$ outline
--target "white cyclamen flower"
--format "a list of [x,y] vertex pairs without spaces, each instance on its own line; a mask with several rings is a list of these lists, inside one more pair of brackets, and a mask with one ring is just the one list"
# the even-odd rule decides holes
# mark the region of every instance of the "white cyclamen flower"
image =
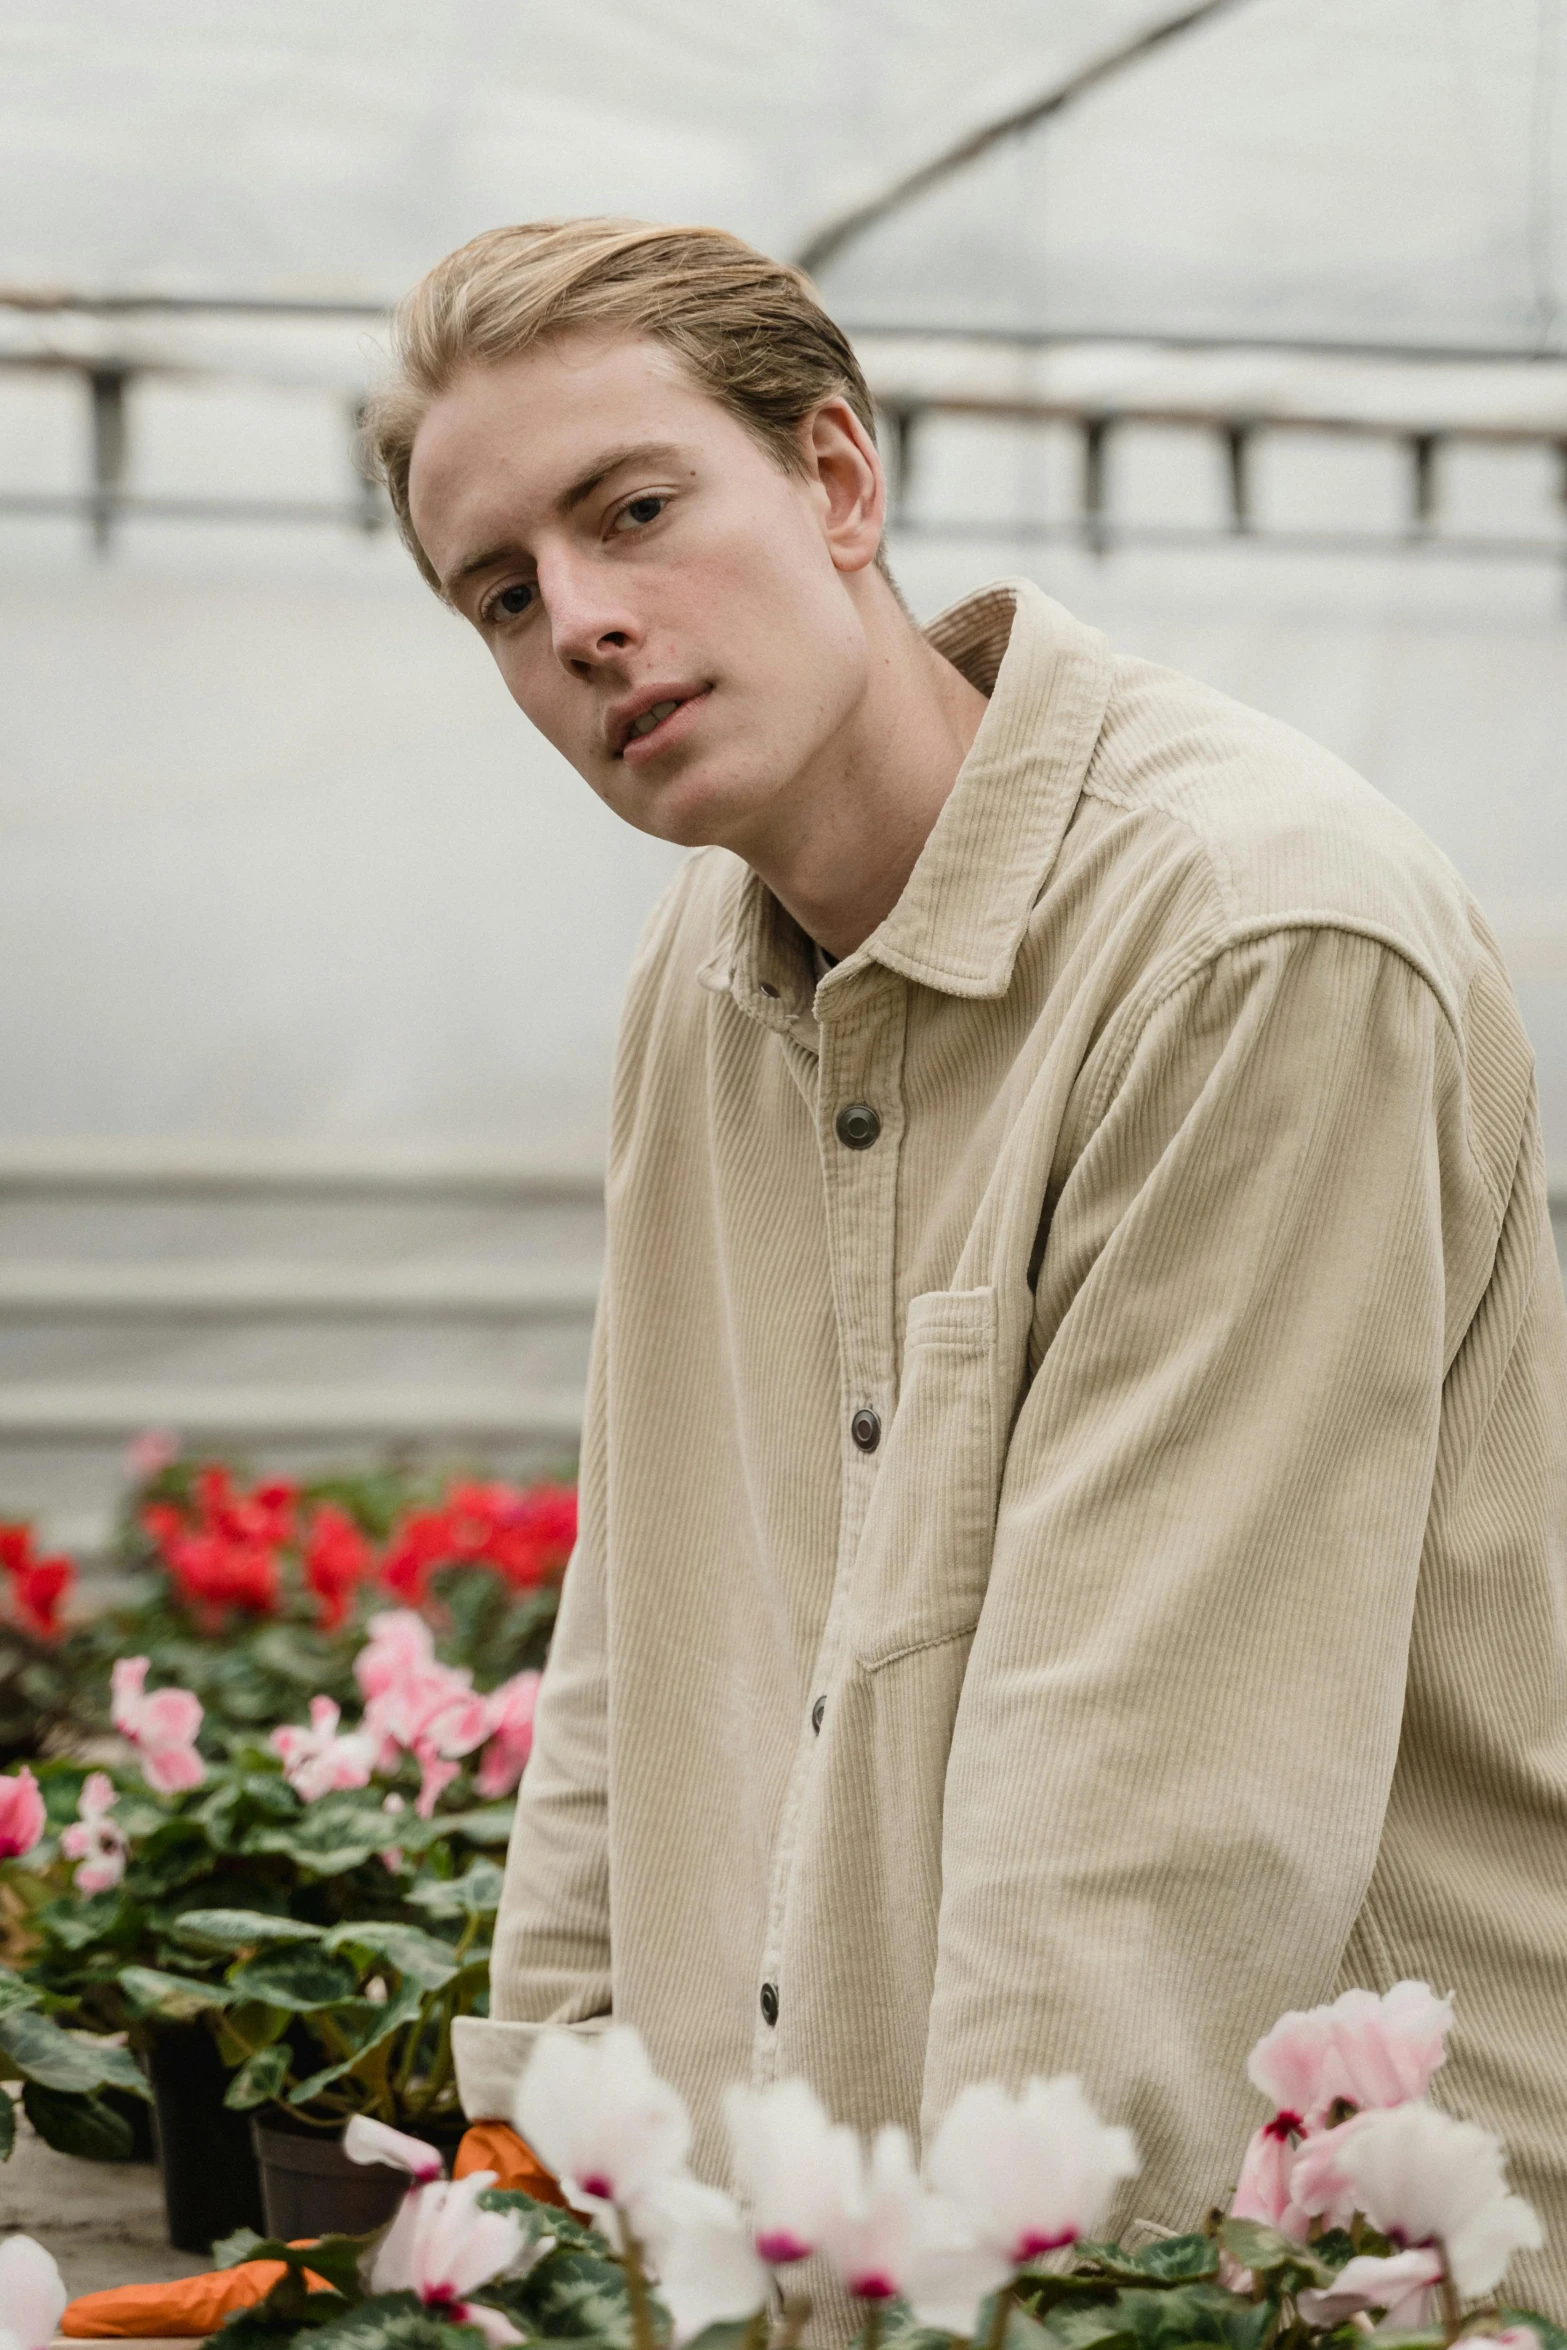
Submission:
[[674,2319],[674,2342],[682,2345],[715,2323],[746,2322],[766,2305],[770,2291],[770,2272],[754,2250],[750,2226],[733,2198],[684,2174],[664,2179],[638,2205],[638,2223],[659,2282],[660,2295]]
[[1465,2300],[1475,2300],[1493,2290],[1515,2250],[1539,2248],[1544,2236],[1532,2206],[1507,2190],[1501,2145],[1491,2134],[1419,2102],[1382,2111],[1365,2113],[1343,2128],[1335,2164],[1353,2192],[1356,2205],[1379,2231],[1404,2248],[1434,2246],[1444,2253],[1451,2282]]
[[849,2293],[868,2302],[906,2298],[919,2321],[970,2337],[975,2331],[981,2302],[1010,2276],[1010,2265],[991,2248],[977,2243],[961,2212],[948,2199],[928,2194],[917,2175],[907,2133],[891,2126],[878,2133],[854,2191],[842,2208],[830,2215],[822,2233],[822,2247]]
[[691,2135],[690,2117],[678,2093],[654,2074],[639,2034],[629,2027],[614,2027],[593,2036],[557,2029],[541,2036],[518,2088],[515,2127],[560,2183],[569,2200],[605,2217],[616,2211],[632,2214],[653,2189],[683,2169]]
[[342,2139],[342,2151],[348,2159],[360,2164],[378,2164],[407,2171],[419,2186],[427,2185],[443,2177],[444,2166],[440,2153],[432,2145],[362,2114],[350,2118]]
[[0,2350],[44,2350],[54,2337],[68,2298],[56,2260],[29,2235],[13,2235],[0,2245]]
[[1136,2145],[1127,2130],[1101,2124],[1072,2076],[1031,2080],[1016,2101],[996,2083],[974,2084],[959,2094],[934,2138],[927,2166],[931,2182],[964,2212],[977,2238],[999,2250],[1014,2268],[1097,2234],[1118,2184],[1138,2171]]
[[724,2110],[732,2146],[735,2177],[750,2206],[757,2254],[772,2267],[807,2258],[818,2249],[835,2218],[841,2216],[861,2191],[863,2159],[853,2131],[831,2123],[817,2098],[803,2081],[784,2081],[758,2092],[735,2086],[727,2093]]
[[502,2274],[524,2272],[542,2255],[548,2244],[528,2245],[521,2217],[514,2211],[480,2210],[479,2198],[497,2180],[494,2171],[480,2171],[454,2182],[439,2181],[410,2189],[395,2221],[377,2248],[369,2280],[374,2293],[412,2291],[436,2316],[480,2329],[493,2350],[505,2350],[523,2338],[500,2311],[469,2301],[469,2294]]

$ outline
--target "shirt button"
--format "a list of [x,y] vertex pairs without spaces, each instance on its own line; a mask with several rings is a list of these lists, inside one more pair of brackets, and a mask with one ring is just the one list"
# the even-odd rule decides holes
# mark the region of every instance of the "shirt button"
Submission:
[[866,1453],[873,1452],[879,1444],[881,1433],[881,1424],[878,1414],[868,1407],[862,1407],[853,1414],[850,1425],[850,1433],[857,1448]]
[[764,2021],[770,2027],[776,2026],[779,2013],[779,1997],[776,1985],[770,1982],[762,1984],[760,1994],[760,2006]]
[[820,1695],[815,1701],[811,1709],[810,1720],[813,1732],[819,1735],[825,1714],[827,1700],[825,1695]]
[[841,1108],[835,1120],[835,1130],[840,1143],[849,1149],[860,1150],[868,1148],[877,1141],[881,1128],[880,1118],[874,1108],[864,1102],[852,1102]]

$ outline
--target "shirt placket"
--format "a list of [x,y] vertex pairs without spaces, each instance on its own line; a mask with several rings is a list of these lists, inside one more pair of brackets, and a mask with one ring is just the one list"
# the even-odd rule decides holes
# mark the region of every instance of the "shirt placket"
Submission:
[[761,2086],[784,2071],[791,1997],[809,1998],[809,1986],[784,1979],[790,1900],[799,1855],[797,1830],[806,1791],[822,1753],[822,1733],[844,1657],[844,1632],[854,1563],[878,1468],[881,1445],[896,1403],[895,1298],[898,1164],[904,1127],[903,1080],[907,985],[898,975],[873,963],[831,975],[819,992],[816,1008],[818,1064],[815,1108],[839,1356],[840,1523],[834,1580],[775,1849],[768,1932],[759,1991],[752,2077]]

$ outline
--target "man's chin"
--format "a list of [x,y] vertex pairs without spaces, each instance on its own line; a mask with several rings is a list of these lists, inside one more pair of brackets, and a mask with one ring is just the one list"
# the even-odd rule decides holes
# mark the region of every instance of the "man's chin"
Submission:
[[695,766],[683,772],[672,759],[671,772],[663,776],[651,772],[637,777],[629,790],[624,773],[617,777],[617,789],[609,799],[616,813],[639,829],[685,849],[717,845],[736,848],[749,830],[747,815],[754,817],[754,795],[738,785],[732,772],[719,775]]

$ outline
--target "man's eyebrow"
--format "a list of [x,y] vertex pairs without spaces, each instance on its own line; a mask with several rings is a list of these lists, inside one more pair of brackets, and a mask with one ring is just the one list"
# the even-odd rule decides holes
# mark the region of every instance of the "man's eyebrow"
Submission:
[[607,452],[596,461],[591,469],[561,494],[556,502],[556,511],[564,517],[572,512],[615,472],[632,463],[664,464],[676,459],[679,453],[671,444],[647,442],[625,445]]
[[[664,464],[678,460],[679,452],[668,443],[637,443],[610,450],[597,460],[591,469],[560,494],[555,503],[557,513],[566,517],[585,501],[602,483],[617,471],[632,463]],[[496,544],[465,560],[443,583],[443,590],[450,598],[464,581],[499,564],[518,559],[524,552],[516,542],[510,540]]]

